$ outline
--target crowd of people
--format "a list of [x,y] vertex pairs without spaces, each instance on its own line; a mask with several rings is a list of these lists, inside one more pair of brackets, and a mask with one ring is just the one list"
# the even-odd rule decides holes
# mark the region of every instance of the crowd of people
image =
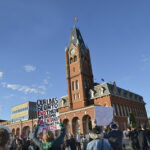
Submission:
[[126,148],[125,144],[123,142],[123,137],[125,137],[129,139],[129,144],[132,150],[150,150],[150,130],[146,128],[146,126],[135,128],[129,128],[123,132],[119,129],[118,124],[114,122],[112,122],[107,128],[96,126],[86,135],[82,135],[78,134],[74,135],[72,133],[69,137],[69,135],[65,135],[65,129],[61,123],[60,125],[60,129],[61,127],[60,134],[56,136],[55,136],[53,132],[49,130],[45,132],[42,136],[38,133],[38,126],[35,127],[34,130],[32,138],[31,137],[23,138],[14,136],[11,136],[11,133],[6,129],[1,127],[0,130],[0,150],[125,150]]

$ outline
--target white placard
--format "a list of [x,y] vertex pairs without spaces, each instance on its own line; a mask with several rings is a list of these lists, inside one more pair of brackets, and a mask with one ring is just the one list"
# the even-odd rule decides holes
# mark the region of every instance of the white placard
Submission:
[[95,114],[96,124],[100,126],[106,126],[110,124],[112,122],[113,118],[113,108],[111,107],[97,106],[95,106]]
[[59,117],[58,106],[58,102],[57,98],[49,98],[51,99],[37,100],[37,106],[38,114],[37,112],[38,118],[38,125],[42,128],[42,132],[45,132],[47,130],[56,130],[60,129],[59,126]]

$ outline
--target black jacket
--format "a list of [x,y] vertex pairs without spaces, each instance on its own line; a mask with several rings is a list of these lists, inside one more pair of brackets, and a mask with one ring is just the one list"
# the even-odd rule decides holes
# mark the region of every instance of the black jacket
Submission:
[[122,144],[123,134],[121,130],[117,129],[110,131],[107,136],[108,136],[108,140],[113,150],[122,150]]

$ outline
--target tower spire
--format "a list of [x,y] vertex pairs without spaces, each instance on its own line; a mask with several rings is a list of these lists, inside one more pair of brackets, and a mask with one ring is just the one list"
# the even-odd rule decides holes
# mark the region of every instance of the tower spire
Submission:
[[69,45],[69,48],[72,44],[76,46],[76,45],[81,44],[79,45],[84,45],[84,42],[79,29],[75,26],[77,25],[74,25],[74,27],[71,33]]

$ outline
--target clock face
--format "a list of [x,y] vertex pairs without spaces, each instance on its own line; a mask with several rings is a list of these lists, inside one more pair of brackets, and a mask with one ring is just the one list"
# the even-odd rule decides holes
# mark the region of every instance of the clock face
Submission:
[[75,49],[72,49],[70,53],[72,56],[75,52]]

